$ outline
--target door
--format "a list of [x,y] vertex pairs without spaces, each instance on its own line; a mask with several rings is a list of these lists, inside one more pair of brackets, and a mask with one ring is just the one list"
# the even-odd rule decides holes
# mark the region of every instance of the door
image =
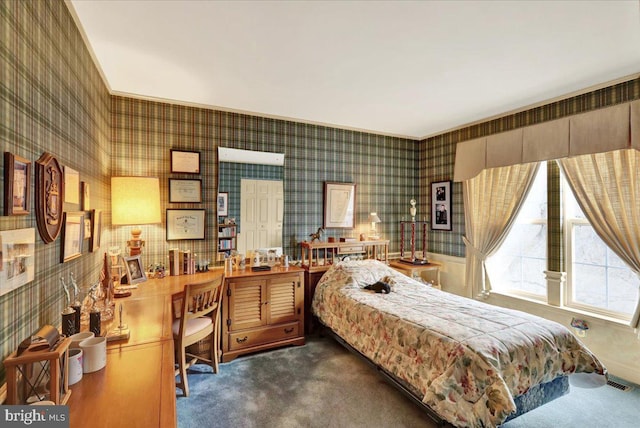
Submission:
[[246,254],[250,250],[263,248],[282,247],[282,229],[284,213],[283,181],[241,179],[241,196],[240,235],[238,239],[238,252]]

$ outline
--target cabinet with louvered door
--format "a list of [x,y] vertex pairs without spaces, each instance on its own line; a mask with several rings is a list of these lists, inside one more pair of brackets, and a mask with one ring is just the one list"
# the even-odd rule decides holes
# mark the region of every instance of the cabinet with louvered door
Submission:
[[297,267],[282,268],[276,266],[270,271],[253,272],[248,269],[244,271],[234,271],[225,276],[225,297],[222,314],[222,362],[228,362],[241,355],[287,345],[304,345],[304,271]]

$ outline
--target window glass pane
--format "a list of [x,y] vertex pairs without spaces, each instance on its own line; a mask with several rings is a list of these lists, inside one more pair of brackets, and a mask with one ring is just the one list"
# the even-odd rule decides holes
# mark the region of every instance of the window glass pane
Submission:
[[542,163],[531,189],[523,205],[509,234],[497,252],[487,260],[487,270],[493,289],[507,291],[521,291],[542,296],[546,296],[546,281],[544,275],[546,268],[546,243],[547,232],[546,219],[547,213],[546,164]]
[[600,264],[604,264],[607,258],[607,247],[601,239],[596,234],[591,225],[587,224],[575,224],[573,227],[574,238],[573,255],[574,264],[592,264],[596,265]]
[[[638,293],[640,281],[636,275],[628,268],[621,269],[617,268],[609,268],[607,280],[608,284],[613,284],[610,288],[607,300],[607,308],[613,311],[628,314],[633,314],[638,298]],[[616,257],[617,261],[620,259]]]
[[546,259],[523,258],[522,262],[523,270],[523,274],[520,289],[523,291],[540,295],[546,295],[546,282],[544,275],[540,275],[546,270]]
[[534,219],[542,219],[546,220],[547,216],[547,186],[546,163],[542,163],[539,168],[535,180],[524,204],[518,216],[519,221],[528,221]]
[[587,264],[574,263],[573,266],[573,295],[576,302],[589,305],[601,307],[602,303],[606,301],[606,270],[604,266],[598,266]]
[[570,283],[570,297],[569,306],[574,304],[591,306],[596,309],[619,314],[629,315],[633,314],[638,298],[638,292],[640,285],[640,280],[628,267],[597,235],[591,225],[577,218],[585,219],[581,211],[576,210],[577,204],[571,192],[567,192],[567,215],[572,212],[576,217],[569,218],[567,231],[570,235],[572,264],[568,266]]

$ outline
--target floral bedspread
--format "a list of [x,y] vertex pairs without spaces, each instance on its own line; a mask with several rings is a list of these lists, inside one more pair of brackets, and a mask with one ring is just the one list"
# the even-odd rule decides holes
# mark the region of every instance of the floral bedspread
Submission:
[[[606,374],[606,369],[590,351],[567,329],[560,324],[518,311],[502,308],[437,290],[403,275],[376,260],[341,262],[331,267],[317,285],[312,306],[315,315],[357,350],[423,394],[423,401],[444,419],[456,426],[482,427],[498,425],[516,410],[513,397],[525,393],[531,386],[550,381],[559,376],[579,372]],[[378,294],[362,288],[381,279],[391,284],[391,292]]]

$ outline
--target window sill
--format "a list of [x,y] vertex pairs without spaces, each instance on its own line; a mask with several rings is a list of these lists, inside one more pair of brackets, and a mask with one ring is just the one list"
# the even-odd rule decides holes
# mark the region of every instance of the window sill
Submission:
[[631,328],[629,325],[629,319],[616,318],[609,316],[572,307],[551,305],[541,300],[514,293],[510,293],[505,291],[499,291],[491,290],[490,296],[486,300],[489,304],[493,298],[504,301],[512,307],[514,303],[519,304],[523,301],[536,306],[543,310],[551,310],[571,316],[586,317],[599,320],[619,326],[624,327]]

